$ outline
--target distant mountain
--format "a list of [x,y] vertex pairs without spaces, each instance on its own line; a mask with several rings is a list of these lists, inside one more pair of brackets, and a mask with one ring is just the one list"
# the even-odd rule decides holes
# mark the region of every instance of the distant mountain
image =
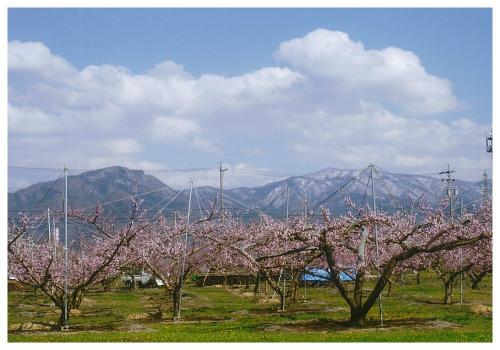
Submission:
[[[302,176],[295,176],[254,188],[240,188],[228,190],[226,196],[226,201],[232,198],[249,204],[253,202],[260,207],[276,215],[283,215],[286,211],[286,194],[288,186],[289,200],[289,213],[294,214],[302,213],[306,200],[308,211],[320,205],[329,208],[333,214],[347,210],[346,197],[349,196],[357,206],[372,206],[373,201],[370,178],[370,170],[347,170],[331,168],[327,168],[316,172]],[[414,201],[420,199],[435,204],[439,203],[445,196],[442,179],[433,177],[407,174],[396,174],[375,168],[374,175],[374,190],[377,207],[387,211],[409,207],[409,197]],[[462,191],[462,200],[464,204],[479,204],[482,197],[482,182],[471,182],[459,180],[455,180],[454,185]],[[491,181],[489,181],[489,189],[491,194]],[[345,186],[340,192],[338,189]]]
[[[94,206],[98,203],[116,200],[129,196],[133,193],[143,193],[163,188],[162,192],[154,192],[144,197],[143,207],[150,206],[172,195],[175,191],[153,176],[147,175],[142,170],[130,170],[124,167],[114,166],[107,168],[90,171],[77,175],[68,176],[68,201],[70,209]],[[38,183],[9,194],[9,215],[21,211],[37,211],[49,208],[54,211],[59,211],[63,210],[64,180],[62,177],[56,181]],[[130,201],[117,201],[110,206],[114,212],[127,212],[130,207]]]
[[[275,216],[286,216],[286,195],[288,187],[289,201],[288,207],[290,216],[303,213],[306,204],[308,211],[321,205],[330,209],[332,213],[340,213],[346,210],[346,196],[350,196],[357,206],[372,206],[371,184],[369,180],[370,170],[344,170],[332,168],[327,168],[307,175],[291,177],[261,186],[251,188],[245,187],[224,190],[224,205],[227,210],[241,216],[247,216],[258,209]],[[186,214],[189,195],[188,189],[181,192],[171,188],[153,176],[145,174],[142,170],[130,170],[124,167],[114,166],[75,175],[68,176],[69,198],[69,208],[92,208],[97,203],[112,202],[104,206],[106,211],[115,217],[125,220],[130,209],[131,200],[118,200],[134,194],[141,194],[142,203],[141,207],[153,215],[163,208],[163,214],[172,217],[174,210]],[[408,207],[408,198],[414,200],[421,198],[435,205],[445,196],[441,179],[428,176],[389,173],[375,167],[374,176],[374,187],[377,206],[387,211]],[[39,183],[9,194],[8,202],[9,217],[15,217],[20,211],[33,212],[46,211],[49,207],[53,212],[62,211],[64,187],[64,182],[62,178],[56,181]],[[192,195],[192,215],[194,219],[200,216],[200,208],[203,215],[210,209],[219,193],[218,188],[203,186],[194,189]],[[482,182],[472,182],[456,180],[454,185],[463,191],[463,203],[480,204],[482,187]],[[338,190],[343,186],[342,192]],[[491,181],[489,187],[491,192]]]

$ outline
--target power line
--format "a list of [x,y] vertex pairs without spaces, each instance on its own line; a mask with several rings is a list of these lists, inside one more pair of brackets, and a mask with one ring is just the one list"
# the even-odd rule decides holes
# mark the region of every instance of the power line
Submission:
[[[131,195],[114,200],[102,203],[99,203],[100,206],[105,205],[117,202],[142,196],[148,194],[152,193],[157,192],[168,189],[172,189],[168,186],[164,186],[166,187],[163,187],[153,190],[134,195]],[[76,209],[83,210],[95,207],[94,205],[90,206],[81,208],[78,208]]]
[[392,206],[391,201],[392,199],[396,205],[392,207],[396,209],[397,203],[396,199],[394,197],[391,192],[389,187],[384,180],[382,175],[381,172],[379,172],[376,166],[374,166],[374,170],[377,174],[378,176],[389,196],[389,204]]
[[9,170],[36,171],[58,172],[62,171],[61,170],[61,168],[52,168],[34,167],[15,166],[8,166],[8,168]]
[[360,177],[370,166],[368,166],[362,170],[359,174],[353,177],[345,183],[335,191],[324,199],[315,205],[312,209],[312,211],[313,211],[321,205],[327,201],[331,198],[337,193],[341,191],[342,191],[342,189],[346,187],[352,182]]
[[[144,172],[153,173],[184,172],[194,172],[203,171],[214,170],[214,168],[203,168],[200,167],[196,168],[174,168],[152,169],[136,169]],[[8,169],[12,170],[27,171],[37,171],[56,172],[61,170],[60,168],[42,167],[38,167],[18,166],[14,165],[12,166],[8,166]],[[101,169],[72,168],[72,171],[80,172],[97,171]],[[132,170],[137,170],[135,169],[129,169]]]
[[362,202],[360,208],[362,209],[364,205],[365,199],[366,197],[369,184],[369,180],[367,180],[365,189],[364,194],[362,200]]
[[39,206],[42,202],[52,190],[58,181],[61,177],[64,172],[64,169],[59,176],[58,176],[56,180],[53,181],[51,186],[50,187],[45,193],[42,197],[37,203],[36,205],[30,208],[38,208]]

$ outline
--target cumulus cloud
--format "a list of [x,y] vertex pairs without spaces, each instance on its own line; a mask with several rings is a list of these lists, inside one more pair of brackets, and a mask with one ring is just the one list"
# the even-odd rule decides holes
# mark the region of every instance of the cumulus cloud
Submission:
[[9,135],[22,135],[45,134],[53,133],[60,131],[60,128],[55,117],[48,114],[35,107],[22,107],[18,108],[8,103],[8,113]]
[[[164,168],[182,164],[193,168],[210,167],[222,159],[241,166],[300,172],[313,171],[327,166],[361,168],[371,161],[379,162],[387,168],[402,171],[430,171],[450,162],[466,177],[471,177],[478,168],[491,168],[490,162],[483,150],[483,137],[489,127],[462,117],[458,101],[448,80],[428,73],[416,54],[400,48],[367,49],[361,42],[352,41],[346,33],[318,29],[304,36],[281,43],[275,53],[279,64],[232,76],[205,74],[195,77],[176,62],[166,60],[141,73],[134,73],[125,67],[110,65],[91,65],[79,70],[41,43],[13,41],[9,43],[9,161],[13,164],[55,166],[54,159],[71,162],[74,168],[92,168],[117,164],[133,167]],[[252,185],[266,180],[254,174],[238,175],[227,176],[227,186]],[[199,185],[217,183],[218,175],[208,172],[199,177]],[[163,179],[177,184],[185,180],[185,175]],[[453,113],[454,118],[442,120],[438,116],[443,112]]]
[[141,148],[141,146],[137,140],[128,138],[129,139],[115,139],[109,140],[104,142],[103,147],[111,153],[120,155],[121,154],[125,155],[137,153]]
[[63,79],[78,73],[64,58],[54,54],[42,43],[38,42],[29,42],[9,41],[8,60],[9,72],[26,71],[43,76],[48,79]]
[[360,96],[366,99],[381,100],[397,104],[402,108],[405,113],[416,115],[424,115],[449,111],[458,107],[458,102],[452,91],[450,82],[445,79],[428,74],[418,58],[414,53],[394,47],[390,47],[378,50],[367,50],[361,42],[352,41],[347,33],[322,29],[318,29],[302,37],[281,43],[275,55],[298,69],[321,79],[331,80],[330,84],[334,89],[350,96]]
[[[362,104],[350,113],[338,115],[333,119],[321,112],[310,116],[309,122],[293,125],[294,129],[303,136],[300,142],[293,145],[293,150],[297,157],[311,163],[323,161],[347,168],[359,168],[361,164],[373,161],[377,164],[392,169],[402,169],[409,172],[422,173],[425,169],[429,170],[434,169],[438,170],[451,161],[463,176],[469,178],[479,177],[480,168],[491,168],[491,159],[483,150],[484,136],[488,133],[489,127],[463,118],[447,124],[437,120],[425,120],[400,117],[381,107],[368,104]],[[468,167],[460,159],[469,159],[480,167],[473,166]]]
[[[224,188],[232,188],[242,186],[256,186],[278,180],[277,176],[269,173],[273,170],[266,167],[259,167],[243,162],[238,163],[223,163],[222,168],[227,169],[224,176]],[[178,169],[173,169],[169,171],[156,172],[152,170],[151,174],[169,185],[179,189],[187,187],[191,180],[197,186],[206,186],[219,187],[219,168],[215,166],[210,168],[203,168],[190,170]]]
[[154,137],[160,140],[165,141],[184,139],[187,137],[194,135],[200,132],[200,126],[195,122],[191,120],[187,119],[165,116],[159,116],[154,119],[153,124],[151,128],[151,132]]
[[167,79],[192,79],[192,76],[185,70],[183,66],[172,61],[167,60],[155,65],[148,73],[148,75],[160,78]]

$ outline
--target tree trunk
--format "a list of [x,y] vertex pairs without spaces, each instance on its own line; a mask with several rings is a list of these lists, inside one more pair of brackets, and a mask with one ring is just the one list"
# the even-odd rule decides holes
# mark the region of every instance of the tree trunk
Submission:
[[479,284],[482,278],[478,278],[474,277],[475,278],[471,278],[472,282],[471,287],[473,290],[478,290],[479,288]]
[[298,301],[297,300],[298,290],[299,285],[297,277],[296,279],[295,277],[292,285],[293,287],[292,291],[292,295],[291,297],[294,302]]
[[390,278],[387,282],[388,283],[387,296],[390,296],[391,290],[392,290],[393,282]]
[[256,280],[253,292],[254,292],[254,296],[258,296],[257,295],[260,291],[260,271],[258,271],[256,276]]
[[469,275],[471,279],[472,285],[472,289],[476,289],[475,290],[479,289],[479,284],[483,278],[487,275],[488,271],[482,271],[478,274],[471,272]]
[[70,294],[68,302],[68,308],[71,309],[79,309],[85,295],[81,290],[75,290]]
[[103,287],[103,291],[106,292],[110,292],[111,290],[111,285],[113,280],[111,279],[107,279],[102,282]]
[[362,300],[363,290],[365,272],[363,270],[359,270],[357,273],[355,280],[354,289],[354,296],[353,300],[356,307],[354,308],[360,308],[362,304]]
[[355,307],[351,307],[350,322],[351,325],[359,327],[363,327],[366,326],[366,319],[367,313],[363,311],[363,309],[359,306]]
[[280,311],[285,311],[286,309],[286,296],[283,289],[280,288],[279,283],[280,282],[276,283],[266,274],[268,273],[263,272],[262,275],[265,279],[271,288],[279,295],[280,299]]
[[[57,326],[60,330],[65,324],[65,314],[64,303],[60,308],[60,315]],[[68,302],[67,319],[69,325],[70,311],[70,307]]]
[[420,279],[421,275],[421,272],[419,271],[417,271],[416,278],[416,283],[419,285],[421,282],[421,277]]
[[400,275],[400,281],[401,283],[405,283],[405,271],[403,270]]
[[445,282],[445,287],[444,304],[452,304],[453,283],[453,282],[453,278]]
[[172,308],[172,318],[173,320],[177,320],[181,318],[180,311],[181,296],[180,293],[181,290],[179,286],[175,286],[174,290],[171,292]]
[[280,311],[286,311],[286,298],[285,293],[279,293],[280,299]]

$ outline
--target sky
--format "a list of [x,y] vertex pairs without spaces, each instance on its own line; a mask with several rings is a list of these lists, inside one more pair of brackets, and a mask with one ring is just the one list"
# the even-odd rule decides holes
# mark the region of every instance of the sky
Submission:
[[[483,170],[492,171],[491,155],[485,152],[484,139],[491,129],[492,101],[492,44],[491,9],[14,9],[8,11],[8,148],[9,166],[62,168],[65,162],[72,169],[93,169],[113,165],[149,170],[170,186],[182,188],[191,177],[200,185],[217,185],[219,180],[217,167],[220,160],[230,169],[225,178],[225,187],[254,186],[276,179],[276,175],[310,173],[327,167],[361,169],[371,162],[395,172],[420,174],[440,172],[449,163],[460,179],[480,181]],[[10,170],[9,191],[15,190],[54,174]],[[169,173],[157,169],[179,169]]]

